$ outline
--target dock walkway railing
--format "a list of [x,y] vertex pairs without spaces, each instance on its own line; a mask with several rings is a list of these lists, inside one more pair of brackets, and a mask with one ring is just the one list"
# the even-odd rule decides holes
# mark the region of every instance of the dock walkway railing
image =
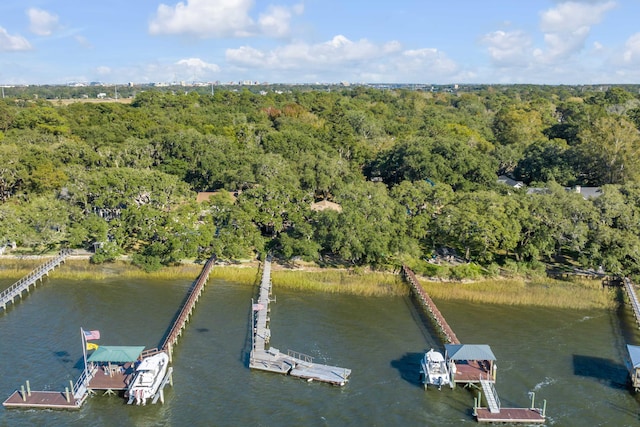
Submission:
[[6,311],[6,307],[9,302],[13,303],[16,297],[21,297],[24,290],[28,291],[30,286],[34,285],[51,271],[60,265],[73,252],[69,249],[62,249],[56,257],[39,266],[5,290],[0,293],[0,307]]
[[211,257],[206,263],[197,280],[188,292],[180,311],[174,321],[159,350],[160,351],[166,351],[171,359],[173,347],[177,341],[196,304],[207,281],[216,259],[215,257]]
[[624,285],[628,295],[634,314],[637,323],[640,327],[640,305],[634,286],[629,278],[624,278]]
[[410,268],[403,264],[402,269],[403,273],[408,282],[423,306],[429,313],[436,324],[444,336],[448,343],[455,344],[460,344],[460,342],[452,329],[448,324],[446,320],[428,294],[427,294],[419,283],[415,274]]

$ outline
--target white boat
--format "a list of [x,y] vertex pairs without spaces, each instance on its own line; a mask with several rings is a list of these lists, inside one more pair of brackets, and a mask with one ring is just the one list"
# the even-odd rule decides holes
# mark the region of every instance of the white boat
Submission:
[[421,362],[421,376],[425,390],[430,385],[438,386],[438,390],[444,385],[450,384],[450,375],[444,358],[442,354],[432,349],[430,349],[424,356]]
[[130,384],[127,392],[129,397],[128,404],[135,402],[138,405],[145,405],[147,400],[156,394],[166,374],[169,360],[168,356],[165,352],[161,352],[143,359],[137,367],[134,379]]

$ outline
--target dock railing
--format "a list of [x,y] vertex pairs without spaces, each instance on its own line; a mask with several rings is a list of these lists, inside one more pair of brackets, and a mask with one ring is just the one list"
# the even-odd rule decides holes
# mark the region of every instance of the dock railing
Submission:
[[288,350],[287,353],[288,356],[306,363],[313,364],[313,357],[309,355],[292,350]]
[[161,351],[166,351],[171,359],[172,350],[188,319],[199,297],[217,258],[211,257],[206,263],[197,280],[188,292],[180,311],[173,323],[160,348]]
[[35,283],[64,261],[71,253],[71,249],[62,249],[56,257],[39,266],[28,274],[20,279],[8,288],[0,293],[0,307],[6,310],[6,305],[9,301],[13,301],[15,297],[19,296],[33,284]]
[[628,295],[634,314],[635,319],[640,327],[640,304],[637,295],[635,291],[634,286],[629,278],[624,278],[624,285]]

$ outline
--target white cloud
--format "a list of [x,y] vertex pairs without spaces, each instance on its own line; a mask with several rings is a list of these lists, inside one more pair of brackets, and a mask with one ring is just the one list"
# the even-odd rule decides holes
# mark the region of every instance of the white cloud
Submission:
[[337,65],[358,62],[365,62],[399,50],[401,46],[396,41],[381,45],[376,45],[365,39],[354,42],[339,34],[326,42],[312,45],[304,42],[297,42],[278,47],[270,51],[260,51],[251,47],[245,46],[235,49],[227,49],[226,54],[226,60],[235,65],[276,69],[286,69],[310,67],[322,69],[329,69]]
[[640,64],[640,33],[636,33],[627,39],[625,45],[625,49],[623,55],[623,59],[624,63],[629,64],[633,64],[635,63]]
[[27,13],[30,22],[29,29],[32,33],[42,36],[49,36],[59,27],[58,20],[58,16],[41,9],[35,8],[28,8]]
[[270,70],[280,71],[283,78],[294,76],[298,79],[302,77],[313,77],[317,80],[387,82],[423,81],[427,78],[433,81],[451,78],[458,70],[458,66],[442,52],[433,48],[427,48],[403,51],[400,43],[396,41],[378,44],[365,39],[353,41],[342,35],[338,35],[325,42],[316,44],[310,44],[299,41],[270,50],[260,50],[250,46],[226,50],[226,60],[230,65],[246,70],[250,69],[252,73]]
[[566,58],[582,50],[593,26],[601,22],[605,14],[616,6],[615,1],[598,2],[590,1],[584,2],[571,1],[559,3],[557,7],[541,12],[540,30],[544,33],[546,49],[538,52],[538,60],[549,62]]
[[296,5],[291,9],[279,6],[270,6],[268,9],[268,13],[261,14],[258,21],[261,32],[265,35],[273,37],[283,37],[288,35],[290,30],[290,23],[292,16],[294,13],[298,15],[302,14],[303,10],[303,5]]
[[266,12],[260,14],[257,23],[250,15],[254,2],[250,0],[186,0],[186,2],[180,2],[173,6],[161,4],[158,8],[155,16],[149,25],[149,31],[151,35],[170,34],[186,34],[201,37],[246,37],[254,35],[263,35],[273,37],[282,37],[288,35],[292,16],[301,14],[304,8],[300,3],[289,8],[280,6],[269,6]]
[[204,76],[208,73],[220,71],[220,67],[215,64],[207,63],[201,59],[197,58],[189,58],[187,59],[183,59],[176,62],[176,65],[182,67],[189,72],[190,72],[192,77],[199,78]]
[[508,32],[499,30],[485,35],[481,38],[481,42],[486,45],[490,56],[492,60],[496,65],[505,66],[521,65],[527,62],[531,51],[532,42],[529,36],[521,31],[512,31]]
[[98,75],[105,76],[109,75],[112,73],[112,69],[110,67],[106,66],[98,66],[95,71]]
[[21,36],[17,35],[10,35],[4,28],[0,27],[0,51],[23,51],[32,49],[32,47],[28,40]]

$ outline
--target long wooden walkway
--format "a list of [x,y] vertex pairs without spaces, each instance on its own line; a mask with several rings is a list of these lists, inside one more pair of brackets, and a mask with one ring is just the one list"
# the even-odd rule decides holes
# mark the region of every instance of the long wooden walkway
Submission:
[[346,384],[351,373],[349,369],[315,363],[311,356],[290,350],[286,354],[281,352],[277,349],[269,346],[271,335],[269,324],[269,306],[271,294],[271,260],[268,256],[264,263],[257,303],[252,301],[251,324],[253,328],[249,367],[254,369],[283,374],[287,374],[295,377],[311,381],[315,380],[341,386]]
[[160,352],[166,352],[169,356],[171,362],[173,350],[187,323],[191,316],[196,304],[198,301],[215,263],[216,257],[211,257],[205,264],[200,274],[187,293],[180,310],[171,325],[169,331],[163,339],[160,347],[146,350],[142,353],[141,357],[147,357]]
[[6,312],[8,303],[15,304],[15,298],[22,298],[23,292],[29,293],[30,285],[36,287],[37,282],[42,280],[46,276],[53,270],[65,261],[66,258],[71,254],[71,250],[67,249],[63,249],[55,258],[49,260],[32,271],[26,276],[22,278],[5,290],[0,293],[0,307]]
[[626,291],[629,298],[632,309],[637,323],[640,328],[640,304],[633,284],[629,278],[624,278],[624,287]]
[[450,326],[449,326],[444,317],[428,294],[423,289],[413,271],[405,265],[402,265],[402,271],[404,276],[421,304],[428,312],[444,337],[447,343],[454,344],[460,344],[460,342]]

